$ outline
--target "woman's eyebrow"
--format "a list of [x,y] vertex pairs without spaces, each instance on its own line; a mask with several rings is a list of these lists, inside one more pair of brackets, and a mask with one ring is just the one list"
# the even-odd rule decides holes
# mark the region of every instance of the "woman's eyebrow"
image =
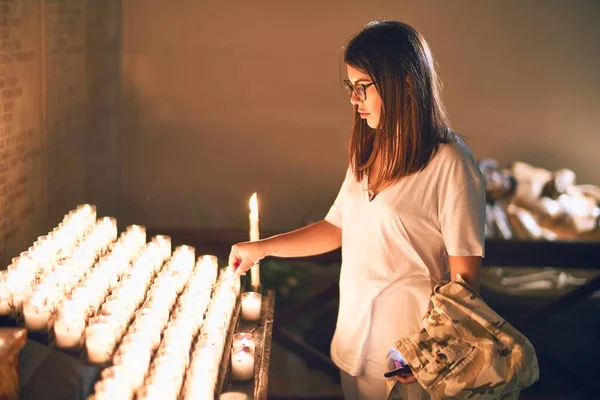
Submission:
[[351,81],[352,84],[354,84],[362,82],[371,82],[371,80],[367,78],[363,78],[359,79],[353,82]]

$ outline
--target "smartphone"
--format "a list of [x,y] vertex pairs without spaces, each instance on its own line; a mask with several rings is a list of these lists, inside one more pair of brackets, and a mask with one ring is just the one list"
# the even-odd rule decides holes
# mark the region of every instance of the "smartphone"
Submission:
[[388,378],[399,375],[411,373],[411,370],[408,364],[406,364],[401,366],[390,371],[388,371],[384,373],[384,377]]

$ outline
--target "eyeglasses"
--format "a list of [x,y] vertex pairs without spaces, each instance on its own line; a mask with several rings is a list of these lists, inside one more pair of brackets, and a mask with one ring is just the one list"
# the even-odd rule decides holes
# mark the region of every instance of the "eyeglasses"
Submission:
[[358,100],[362,102],[366,101],[367,98],[366,89],[376,82],[372,82],[365,84],[360,84],[352,85],[351,80],[344,80],[344,86],[350,97],[353,93],[357,96]]

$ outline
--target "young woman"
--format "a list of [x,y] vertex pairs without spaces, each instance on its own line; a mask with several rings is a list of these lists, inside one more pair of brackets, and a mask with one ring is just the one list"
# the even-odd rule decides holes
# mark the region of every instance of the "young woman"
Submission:
[[[478,289],[480,263],[484,252],[485,191],[483,180],[473,156],[461,137],[451,130],[441,98],[439,84],[431,52],[422,35],[404,22],[376,21],[368,24],[348,42],[344,56],[348,76],[344,82],[354,109],[354,125],[349,150],[349,167],[336,200],[323,220],[303,228],[255,242],[238,243],[232,247],[229,263],[243,274],[254,263],[266,256],[289,257],[307,256],[327,252],[342,246],[342,263],[340,279],[340,305],[336,329],[331,346],[331,357],[341,371],[343,391],[346,399],[386,399],[386,380],[383,375],[387,369],[386,354],[397,340],[419,331],[421,319],[428,309],[432,288],[439,281],[460,273],[473,288]],[[396,378],[405,385],[403,399],[428,398],[412,374]]]

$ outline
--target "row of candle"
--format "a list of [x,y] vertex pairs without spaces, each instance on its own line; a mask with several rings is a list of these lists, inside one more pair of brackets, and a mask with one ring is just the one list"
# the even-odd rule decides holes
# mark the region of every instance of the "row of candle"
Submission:
[[71,292],[85,277],[93,266],[100,255],[106,252],[115,238],[112,234],[112,227],[113,223],[109,220],[98,220],[89,233],[83,239],[80,246],[75,248],[70,258],[58,262],[57,266],[40,279],[39,284],[33,289],[23,305],[23,314],[27,328],[36,331],[46,331],[51,323],[51,317],[59,303],[63,300],[65,295]]
[[[204,256],[199,258],[196,267],[188,278],[188,282],[178,299],[167,324],[159,304],[145,304],[147,311],[143,316],[148,322],[142,325],[136,325],[138,314],[113,359],[113,366],[102,372],[102,380],[96,384],[94,399],[115,398],[130,398],[135,392],[138,399],[177,399],[183,385],[183,398],[198,398],[199,392],[213,394],[219,362],[221,358],[224,340],[239,289],[239,278],[230,274],[224,268],[219,276],[219,283],[214,285],[217,275],[217,261],[215,256]],[[154,351],[155,355],[149,367],[149,361]],[[211,291],[214,286],[215,290],[211,298]],[[140,371],[149,372],[145,375]]]
[[[172,258],[170,238],[158,235],[147,244],[145,227],[130,225],[117,241],[117,220],[110,218],[96,219],[96,207],[84,204],[67,214],[61,223],[47,235],[41,237],[25,252],[15,259],[0,279],[0,314],[23,312],[27,326],[32,330],[42,330],[53,327],[58,347],[85,346],[89,360],[96,363],[113,362],[113,367],[106,369],[96,395],[130,399],[135,392],[138,398],[193,398],[210,394],[212,398],[232,312],[240,291],[240,280],[230,267],[222,269],[216,286],[218,264],[215,256],[203,256],[195,263],[194,249],[188,246],[176,248]],[[234,340],[232,355],[233,376],[237,379],[251,379],[254,367],[254,346],[245,338],[242,344]],[[260,295],[245,293],[242,299],[242,318],[255,321],[260,315]],[[115,385],[115,371],[128,382]],[[118,349],[113,357],[115,346],[120,342]]]
[[182,391],[181,398],[185,400],[201,398],[214,398],[214,392],[218,376],[219,364],[223,354],[231,317],[240,291],[240,281],[238,276],[234,274],[232,268],[228,267],[221,270],[218,285],[215,289],[201,329],[201,334],[197,339],[194,346]]
[[[113,366],[103,371],[102,375],[103,379],[96,383],[96,398],[113,397],[130,398],[142,385],[147,374],[151,356],[161,341],[161,337],[170,318],[170,314],[177,297],[192,275],[192,268],[187,268],[190,263],[193,267],[194,261],[193,249],[186,246],[184,250],[180,248],[176,249],[174,256],[165,266],[154,280],[142,307],[137,312],[113,359]],[[187,256],[182,258],[182,252],[192,252],[191,258]],[[92,350],[88,346],[88,353]]]
[[[86,329],[86,348],[89,360],[95,363],[106,363],[111,359],[115,346],[121,339],[133,318],[130,329],[142,331],[147,326],[152,327],[160,322],[163,326],[168,322],[171,309],[179,294],[185,285],[193,269],[195,256],[194,249],[188,246],[181,246],[175,249],[172,257],[163,265],[163,257],[157,244],[149,243],[140,257],[135,261],[134,266],[127,275],[122,277],[120,286],[113,290],[100,310],[99,314],[91,320]],[[160,338],[160,332],[156,332],[155,337]]]
[[131,275],[131,270],[137,257],[144,259],[144,252],[151,254],[157,252],[156,245],[146,246],[145,241],[145,232],[140,226],[130,226],[119,238],[112,247],[111,252],[101,257],[97,264],[89,272],[76,288],[71,292],[59,307],[55,322],[53,327],[57,346],[69,348],[81,345],[84,337],[83,332],[90,318],[96,315],[110,292],[116,290],[123,281],[124,277]]
[[[62,261],[70,259],[80,242],[96,225],[96,208],[91,205],[81,205],[64,216],[63,220],[51,231],[46,235],[39,237],[29,248],[18,256],[13,258],[11,263],[6,270],[0,273],[0,315],[7,315],[16,313],[21,311],[23,303],[31,294],[32,290]],[[116,225],[113,231],[116,235]]]

